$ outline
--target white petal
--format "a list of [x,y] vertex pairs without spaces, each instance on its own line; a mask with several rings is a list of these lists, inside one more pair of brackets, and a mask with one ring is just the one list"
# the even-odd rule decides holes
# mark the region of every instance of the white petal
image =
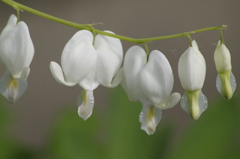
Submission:
[[115,87],[119,85],[122,81],[124,78],[124,74],[123,67],[121,67],[113,79],[111,85],[111,87]]
[[17,80],[11,77],[11,75],[9,73],[5,73],[1,80],[0,81],[0,92],[10,103],[14,103],[22,96],[25,91],[27,87],[27,81],[25,80]]
[[125,56],[124,63],[124,74],[129,95],[132,99],[134,101],[139,101],[143,103],[147,100],[140,86],[139,77],[140,79],[140,73],[144,66],[146,65],[147,57],[145,52],[141,47],[137,46],[132,46],[127,52]]
[[95,65],[96,64],[97,54],[92,44],[93,40],[93,36],[91,32],[84,30],[80,31],[78,31],[68,42],[64,48],[63,51],[61,59],[62,68],[64,73],[64,75],[66,82],[75,83],[77,83],[81,80],[88,75]]
[[94,100],[93,91],[85,90],[83,89],[81,94],[79,95],[78,102],[78,114],[82,119],[86,120],[91,116],[93,107],[94,105]]
[[[118,39],[111,37],[98,34],[96,37],[95,41],[94,46],[98,54],[97,67],[97,76],[99,83],[107,87],[111,87],[111,83],[114,77],[118,71],[122,63],[123,57],[123,51],[121,41]],[[112,33],[113,32],[107,31],[104,32]]]
[[126,80],[124,77],[121,83],[121,85],[127,95],[129,100],[132,102],[136,102],[139,100],[134,100],[130,95],[127,87]]
[[50,64],[50,70],[53,76],[58,83],[63,84],[67,86],[73,86],[77,84],[78,83],[73,83],[67,82],[65,81],[63,73],[61,67],[55,62],[51,61]]
[[156,127],[160,121],[162,116],[162,112],[161,109],[156,108],[152,106],[143,106],[142,110],[139,117],[139,121],[141,122],[141,129],[145,131],[148,135],[150,135],[154,133],[156,129]]
[[16,78],[19,80],[27,80],[28,75],[29,77],[30,71],[30,67],[25,67],[22,72],[20,78]]
[[179,60],[178,67],[178,72],[179,76],[182,86],[185,90],[189,90],[193,91],[194,90],[198,90],[202,88],[205,79],[206,69],[206,64],[204,58],[200,52],[201,51],[196,51],[196,48],[192,47],[189,47],[182,55]]
[[214,59],[217,71],[220,73],[227,71],[231,71],[232,67],[231,62],[231,57],[230,53],[228,49],[225,45],[226,44],[221,44],[220,46],[220,41],[219,41],[214,53]]
[[197,43],[194,39],[192,42],[192,47],[196,50],[194,51],[199,51],[199,48]]
[[23,22],[19,22],[16,26],[12,31],[12,32],[8,34],[5,38],[1,40],[0,47],[0,54],[1,58],[5,65],[8,70],[14,78],[19,78],[21,75],[24,68],[29,66],[32,60],[34,53],[34,48],[29,32],[27,25]]
[[99,86],[99,82],[97,80],[96,72],[97,70],[95,66],[90,73],[78,84],[84,89],[87,90],[93,90],[97,88]]
[[181,97],[180,93],[176,93],[176,92],[172,94],[166,99],[166,101],[157,105],[156,107],[161,109],[163,110],[171,108],[174,106],[180,101]]
[[6,37],[4,36],[8,36],[9,33],[13,30],[17,23],[17,18],[13,13],[9,18],[9,19],[6,26],[5,27],[1,33],[0,37],[0,41]]
[[170,65],[167,59],[160,51],[156,50],[155,50],[150,53],[149,61],[148,62],[142,70],[139,78],[141,87],[143,92],[148,99],[155,106],[163,102],[167,99],[171,92],[173,87],[173,82],[174,82],[172,70]]

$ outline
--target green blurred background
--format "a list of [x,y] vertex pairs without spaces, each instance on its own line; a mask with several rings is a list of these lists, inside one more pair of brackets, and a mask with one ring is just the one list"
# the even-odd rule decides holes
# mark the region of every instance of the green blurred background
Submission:
[[193,123],[176,139],[177,130],[179,126],[172,122],[161,122],[158,127],[154,135],[149,136],[139,128],[138,116],[142,106],[138,103],[130,103],[127,98],[122,89],[118,87],[111,92],[110,109],[100,113],[98,112],[86,121],[81,120],[76,114],[76,109],[66,109],[56,116],[57,119],[52,126],[48,137],[44,145],[38,149],[24,146],[7,133],[10,121],[9,116],[9,112],[6,108],[5,104],[1,102],[0,113],[0,131],[0,159],[33,159],[37,158],[48,159],[123,159],[127,158],[146,159],[185,159],[189,158],[200,159],[206,158],[213,159],[227,159],[225,158],[238,159],[240,156],[240,140],[239,136],[240,130],[240,120],[239,95],[235,95],[230,101],[220,98],[216,99],[210,103],[207,111],[203,113],[200,119]]
[[[95,104],[93,114],[86,122],[77,116],[77,97],[80,92],[80,87],[66,87],[57,83],[53,78],[49,70],[50,61],[60,62],[61,53],[65,44],[77,30],[42,18],[23,11],[20,18],[28,24],[35,49],[35,55],[31,67],[31,73],[28,79],[29,86],[26,92],[16,104],[12,105],[7,103],[5,99],[0,98],[0,159],[96,159],[113,159],[138,158],[149,159],[153,158],[160,159],[183,159],[194,158],[219,159],[224,158],[238,159],[240,151],[239,114],[239,92],[237,87],[235,95],[231,100],[227,101],[220,96],[216,89],[215,82],[217,75],[213,61],[213,54],[220,34],[216,31],[199,33],[192,36],[198,43],[207,63],[207,75],[203,90],[209,101],[209,107],[197,121],[193,121],[178,105],[171,109],[163,111],[163,117],[154,135],[148,136],[144,131],[140,130],[140,124],[138,118],[141,108],[140,103],[133,103],[128,100],[126,95],[121,87],[109,89],[100,86],[94,93],[95,97]],[[80,23],[101,22],[105,25],[96,25],[97,29],[113,31],[118,34],[136,38],[142,38],[173,34],[223,24],[228,25],[228,29],[223,32],[226,44],[232,55],[233,72],[238,82],[240,74],[238,69],[240,65],[238,61],[240,57],[239,51],[240,23],[240,0],[204,0],[200,1],[186,0],[120,0],[70,0],[66,1],[52,0],[18,0],[20,3],[61,18]],[[177,65],[179,57],[187,48],[190,41],[186,38],[172,39],[149,43],[149,50],[158,49],[165,54],[173,68],[175,83],[173,91],[183,93],[177,74]],[[0,1],[0,31],[5,26],[10,14],[16,13],[13,9]],[[134,44],[122,41],[124,52]],[[4,74],[1,67],[0,74]]]

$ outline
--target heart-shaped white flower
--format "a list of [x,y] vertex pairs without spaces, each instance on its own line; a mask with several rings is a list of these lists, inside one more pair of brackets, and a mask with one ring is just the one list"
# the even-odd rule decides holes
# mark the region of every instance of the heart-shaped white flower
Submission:
[[141,47],[137,46],[133,46],[127,51],[124,62],[124,74],[125,78],[122,83],[122,85],[128,96],[131,101],[140,101],[143,107],[142,111],[140,115],[141,129],[145,130],[149,135],[154,133],[157,126],[161,119],[161,110],[167,109],[175,106],[180,99],[180,93],[175,93],[171,94],[174,82],[172,70],[170,65],[168,61],[164,55],[160,51],[156,50],[151,52],[148,59],[146,53]]
[[[123,55],[121,41],[118,39],[102,35],[97,35],[94,41],[93,34],[89,31],[83,30],[77,32],[69,41],[66,45],[63,51],[61,59],[62,68],[55,62],[50,62],[50,68],[53,75],[58,82],[67,86],[73,86],[79,84],[83,88],[82,92],[79,96],[78,101],[78,112],[79,116],[85,120],[92,114],[92,110],[94,105],[94,101],[93,90],[97,88],[100,84],[107,87],[115,87],[122,81],[123,77],[123,72],[120,68],[122,61]],[[111,33],[113,32],[105,31]]]

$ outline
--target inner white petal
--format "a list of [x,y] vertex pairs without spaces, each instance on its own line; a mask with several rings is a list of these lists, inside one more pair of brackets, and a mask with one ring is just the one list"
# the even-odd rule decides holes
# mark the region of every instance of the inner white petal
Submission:
[[89,90],[87,90],[83,89],[81,94],[79,95],[78,100],[78,114],[82,119],[86,120],[91,116],[94,105],[94,100],[93,91]]
[[97,69],[96,71],[96,65],[89,74],[80,82],[79,83],[79,84],[83,89],[88,90],[92,90],[96,89],[99,85],[99,83],[97,79],[96,73]]
[[11,77],[11,75],[7,73],[6,72],[0,81],[0,93],[11,103],[15,103],[23,94],[26,90],[27,86],[27,81],[25,80],[17,80]]
[[[206,96],[201,92],[203,91],[199,91],[198,104],[199,114],[197,120],[201,115],[207,108],[208,102]],[[185,91],[181,98],[180,104],[182,109],[189,114],[190,114],[189,111],[190,107],[189,109],[190,106],[188,97],[186,92]]]
[[154,133],[156,129],[156,127],[160,121],[162,116],[162,112],[161,109],[159,109],[153,106],[143,106],[142,110],[139,117],[139,121],[141,122],[141,129],[145,131],[148,135],[150,135]]
[[235,91],[237,86],[235,77],[231,71],[230,76],[230,80],[233,93]]
[[25,67],[20,75],[20,77],[18,77],[12,76],[16,79],[21,80],[26,80],[30,73],[30,67]]
[[[234,92],[235,91],[237,86],[235,77],[231,71],[230,76],[230,83],[232,90],[233,94]],[[218,92],[222,95],[223,95],[222,92],[222,83],[221,79],[219,75],[217,75],[216,81],[216,85]]]

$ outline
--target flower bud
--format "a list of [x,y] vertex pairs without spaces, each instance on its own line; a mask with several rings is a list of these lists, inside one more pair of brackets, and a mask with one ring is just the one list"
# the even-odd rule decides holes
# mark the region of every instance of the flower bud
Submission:
[[231,98],[236,88],[236,81],[234,76],[231,71],[232,70],[231,61],[231,56],[229,51],[225,45],[219,41],[215,51],[214,54],[214,59],[216,67],[218,74],[217,78],[216,83],[217,88],[220,93],[224,98],[229,99]]
[[198,119],[202,112],[206,110],[207,106],[207,100],[206,98],[201,91],[202,88],[204,83],[206,71],[206,63],[204,58],[198,48],[196,41],[192,41],[192,46],[189,47],[182,55],[179,60],[178,67],[178,72],[182,87],[185,89],[185,93],[182,97],[180,104],[183,110],[187,112],[194,120]]

